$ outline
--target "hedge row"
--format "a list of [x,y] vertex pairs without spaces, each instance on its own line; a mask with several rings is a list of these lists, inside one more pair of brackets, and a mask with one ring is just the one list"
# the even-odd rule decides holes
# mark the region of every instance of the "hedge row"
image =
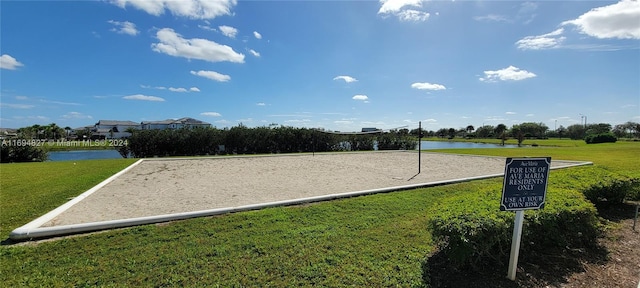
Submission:
[[579,191],[590,201],[595,204],[604,204],[602,203],[616,204],[624,202],[624,200],[640,200],[640,179],[633,177],[612,172],[602,167],[591,166],[589,167],[583,167],[575,169],[571,169],[571,173],[554,173],[550,174],[550,181],[554,186]]
[[600,134],[596,134],[588,135],[584,139],[587,144],[608,143],[614,143],[618,140],[617,139],[612,133],[604,133]]
[[[500,185],[493,185],[486,190],[473,192],[448,198],[434,207],[432,212],[435,216],[428,220],[428,227],[441,252],[446,254],[451,261],[452,268],[460,269],[464,267],[479,269],[479,264],[505,265],[509,258],[514,218],[514,213],[499,211],[501,189]],[[595,245],[598,232],[597,212],[593,205],[584,198],[580,192],[559,188],[550,188],[547,193],[547,203],[543,209],[526,212],[521,244],[521,253],[545,250],[551,248],[576,248],[591,247]]]
[[[552,249],[581,249],[595,246],[599,232],[597,212],[593,203],[610,202],[621,203],[621,199],[636,200],[640,192],[640,180],[614,173],[602,168],[592,166],[555,171],[550,174],[545,208],[538,210],[530,210],[526,212],[521,246],[521,253],[530,253]],[[505,265],[509,258],[514,216],[513,212],[503,212],[499,210],[502,187],[496,180],[483,189],[447,198],[433,207],[429,214],[434,215],[428,222],[428,228],[441,251],[451,262],[452,268],[468,268],[477,269],[479,264]]]
[[380,150],[415,149],[417,142],[411,136],[393,132],[376,134],[354,135],[331,134],[306,128],[284,127],[263,127],[249,128],[243,125],[225,129],[209,128],[182,129],[176,130],[137,130],[129,137],[127,146],[119,147],[119,151],[123,156],[128,155],[135,158],[173,156],[186,156],[232,154],[259,154],[282,153],[343,151],[357,151],[374,150],[377,143]]

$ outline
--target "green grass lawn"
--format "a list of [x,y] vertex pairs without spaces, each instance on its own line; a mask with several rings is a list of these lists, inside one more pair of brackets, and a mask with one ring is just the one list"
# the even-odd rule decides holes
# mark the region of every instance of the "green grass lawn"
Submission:
[[[527,139],[522,142],[522,146],[530,146],[536,144],[540,146],[563,147],[580,147],[588,145],[584,140],[572,140],[567,138],[563,139],[552,138],[548,139]],[[424,141],[450,141],[459,142],[482,143],[497,144],[501,144],[502,140],[493,138],[477,138],[479,139],[472,138],[468,139],[462,138],[458,138],[450,139],[434,137],[427,138],[423,138]],[[505,144],[512,145],[518,145],[517,139],[510,138],[505,141]]]
[[[430,188],[344,199],[308,205],[276,208],[121,229],[31,244],[0,247],[0,283],[7,287],[32,286],[217,286],[355,286],[386,287],[391,286],[414,287],[422,285],[420,261],[432,250],[431,238],[426,228],[427,212],[431,206],[445,197],[479,189],[489,183],[499,183],[501,179],[485,180]],[[66,162],[0,164],[0,209],[1,237],[6,240],[9,232],[58,206],[133,162],[127,159]],[[463,150],[457,149],[446,152],[509,156],[550,156],[555,159],[592,161],[613,171],[639,176],[640,143],[622,142],[613,144],[584,145],[569,147],[543,147]]]

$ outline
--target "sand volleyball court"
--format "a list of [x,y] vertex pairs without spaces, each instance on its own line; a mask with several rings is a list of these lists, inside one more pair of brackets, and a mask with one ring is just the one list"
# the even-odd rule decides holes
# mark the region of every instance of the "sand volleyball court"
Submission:
[[[499,176],[504,173],[505,158],[429,153],[422,153],[420,171],[418,175],[418,151],[394,151],[390,152],[329,153],[283,155],[217,157],[199,158],[143,159],[55,210],[12,232],[12,238],[21,239],[57,235],[52,233],[67,234],[159,222],[277,206],[326,200],[330,199],[436,185]],[[567,167],[591,163],[552,160],[552,168]]]

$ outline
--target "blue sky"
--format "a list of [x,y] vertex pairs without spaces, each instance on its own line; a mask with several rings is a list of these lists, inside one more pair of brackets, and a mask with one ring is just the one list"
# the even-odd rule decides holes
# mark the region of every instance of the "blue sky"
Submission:
[[0,42],[0,127],[11,128],[53,123],[74,128],[93,124],[99,120],[129,120],[134,122],[190,117],[206,121],[220,128],[243,124],[251,127],[275,124],[300,127],[315,127],[343,131],[359,131],[362,127],[393,128],[400,127],[417,128],[419,120],[427,130],[472,126],[541,122],[552,128],[582,123],[585,115],[589,123],[620,124],[629,121],[640,122],[640,1],[434,1],[412,0],[364,1],[208,1],[118,0],[94,2],[70,1],[1,1],[0,6],[1,27]]

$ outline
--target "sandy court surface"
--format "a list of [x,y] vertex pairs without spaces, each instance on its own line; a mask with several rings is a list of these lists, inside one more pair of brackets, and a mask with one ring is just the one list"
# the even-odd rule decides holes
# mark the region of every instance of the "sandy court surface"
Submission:
[[[422,153],[421,172],[417,177],[418,156],[416,151],[400,152],[387,152],[286,155],[250,157],[225,157],[182,159],[154,159],[146,160],[48,222],[42,227],[105,221],[231,207],[316,196],[464,178],[504,173],[505,158],[455,155],[431,153]],[[552,167],[565,164],[560,161],[552,161]]]

